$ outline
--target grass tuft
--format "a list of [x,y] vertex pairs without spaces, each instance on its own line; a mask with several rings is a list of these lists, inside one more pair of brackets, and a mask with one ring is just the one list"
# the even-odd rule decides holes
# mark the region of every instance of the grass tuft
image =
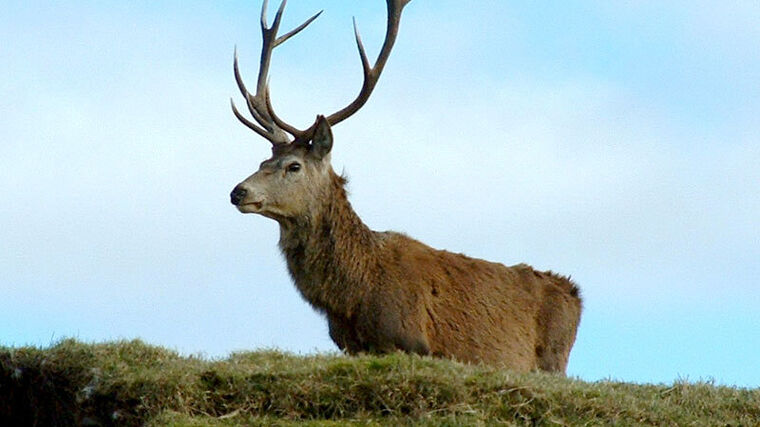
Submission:
[[652,425],[760,425],[760,390],[717,386],[712,383],[691,383],[680,380],[668,385],[640,385],[607,381],[589,383],[540,373],[518,374],[510,371],[402,354],[353,357],[337,355],[296,356],[276,351],[235,353],[223,360],[211,361],[196,357],[183,357],[169,350],[134,340],[89,345],[73,340],[64,340],[48,348],[0,348],[0,425],[93,426],[169,425],[174,426],[290,425],[295,423],[324,426],[346,425],[482,425],[498,423],[516,425],[570,425],[589,424]]

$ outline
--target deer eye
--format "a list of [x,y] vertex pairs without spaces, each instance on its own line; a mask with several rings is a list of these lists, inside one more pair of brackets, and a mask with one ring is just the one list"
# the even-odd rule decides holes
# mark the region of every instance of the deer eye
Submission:
[[295,162],[290,164],[287,167],[287,172],[297,172],[301,169],[301,165],[299,163]]

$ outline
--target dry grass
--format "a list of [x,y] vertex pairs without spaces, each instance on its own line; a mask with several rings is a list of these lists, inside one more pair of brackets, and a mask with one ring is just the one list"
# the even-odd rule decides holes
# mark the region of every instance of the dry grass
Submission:
[[611,382],[590,383],[543,374],[516,374],[508,371],[399,354],[350,358],[338,355],[297,356],[271,351],[234,354],[224,360],[212,361],[182,357],[174,352],[137,341],[91,344],[67,340],[49,348],[0,348],[0,425],[168,425],[173,426],[290,425],[297,422],[309,425],[540,425],[616,424],[621,425],[760,425],[760,391],[682,382],[666,385],[640,385]]

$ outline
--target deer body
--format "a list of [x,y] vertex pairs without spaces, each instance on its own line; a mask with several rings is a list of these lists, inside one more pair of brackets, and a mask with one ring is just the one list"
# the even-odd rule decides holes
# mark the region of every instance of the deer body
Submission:
[[362,223],[351,207],[343,188],[343,179],[333,174],[330,194],[313,219],[305,223],[281,226],[280,246],[287,260],[289,270],[301,294],[317,309],[327,315],[331,337],[339,347],[350,353],[403,351],[441,356],[469,362],[484,362],[524,371],[531,370],[564,371],[580,313],[576,288],[567,280],[549,273],[540,273],[525,265],[509,267],[435,249],[399,233],[372,231]]
[[[339,348],[349,353],[401,351],[452,358],[460,361],[492,364],[521,371],[540,370],[564,373],[581,314],[581,301],[578,289],[570,280],[549,272],[539,272],[524,264],[511,267],[432,248],[400,233],[371,231],[352,209],[346,195],[345,179],[334,172],[329,159],[333,144],[331,126],[359,109],[371,92],[393,44],[401,11],[408,1],[389,0],[389,29],[383,49],[374,67],[370,68],[357,34],[357,40],[365,71],[365,83],[359,97],[345,109],[327,118],[320,116],[307,131],[300,131],[281,121],[273,112],[265,84],[267,58],[262,57],[257,96],[249,94],[240,79],[235,60],[236,77],[252,114],[261,127],[248,121],[232,106],[240,120],[273,143],[273,156],[262,163],[258,171],[235,187],[230,198],[241,212],[260,214],[278,221],[280,228],[279,246],[287,261],[288,269],[300,293],[315,308],[327,316],[330,335]],[[262,32],[272,31],[274,41],[284,2],[271,29],[267,29],[262,12]],[[265,36],[263,52],[270,52],[276,44],[268,46]],[[282,139],[285,131],[295,136],[295,140]],[[303,25],[280,39],[286,39],[302,29]]]

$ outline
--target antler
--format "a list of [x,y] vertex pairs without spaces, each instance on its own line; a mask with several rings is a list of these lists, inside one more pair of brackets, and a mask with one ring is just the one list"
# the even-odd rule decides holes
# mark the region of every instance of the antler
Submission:
[[[291,141],[286,132],[293,135],[296,141],[310,137],[316,127],[316,123],[306,130],[300,130],[282,121],[274,112],[269,94],[268,80],[268,70],[273,49],[302,30],[320,15],[321,11],[290,32],[278,38],[276,34],[279,28],[281,18],[287,0],[283,0],[271,28],[267,28],[266,21],[267,0],[264,0],[261,16],[261,25],[263,42],[256,95],[252,96],[246,89],[239,74],[237,55],[235,50],[234,68],[236,80],[241,92],[246,99],[248,107],[258,126],[240,114],[232,101],[232,108],[235,115],[241,122],[268,140],[274,145],[289,144]],[[387,28],[384,43],[374,64],[371,67],[354,18],[354,33],[362,64],[364,79],[360,92],[352,102],[342,109],[328,116],[327,120],[329,124],[334,125],[346,119],[358,111],[368,100],[385,66],[397,37],[402,10],[411,0],[387,0]]]
[[359,94],[349,105],[327,117],[328,122],[332,125],[336,124],[346,119],[358,111],[368,100],[380,76],[389,57],[398,33],[401,15],[403,8],[412,0],[387,0],[387,27],[385,39],[375,64],[371,68],[359,34],[358,27],[354,18],[354,29],[356,41],[362,63],[364,78],[363,84]]
[[251,95],[247,90],[240,75],[238,64],[237,50],[235,48],[234,69],[236,81],[242,94],[246,99],[246,103],[250,112],[258,124],[253,123],[240,113],[231,98],[231,106],[236,117],[244,124],[275,145],[289,144],[291,141],[285,131],[295,136],[301,135],[301,131],[279,119],[272,108],[269,94],[268,75],[272,52],[278,46],[305,28],[319,16],[322,10],[291,31],[277,38],[277,34],[287,0],[283,0],[275,16],[274,22],[271,27],[267,27],[266,13],[268,1],[264,0],[261,12],[262,49],[256,91],[256,95]]

